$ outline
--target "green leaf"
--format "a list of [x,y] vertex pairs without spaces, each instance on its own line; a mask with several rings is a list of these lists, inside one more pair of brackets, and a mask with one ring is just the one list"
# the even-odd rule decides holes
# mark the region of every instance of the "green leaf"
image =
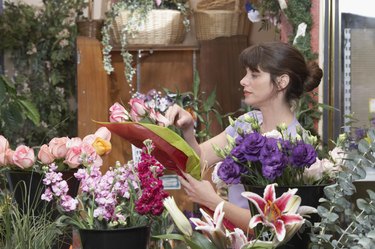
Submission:
[[22,115],[22,111],[16,103],[12,102],[13,103],[9,103],[8,109],[5,109],[3,115],[3,119],[5,123],[5,126],[14,127],[20,127],[23,123],[24,119]]
[[193,90],[193,92],[194,99],[197,99],[198,97],[199,90],[200,86],[200,79],[198,71],[195,71],[194,74]]
[[179,234],[166,234],[162,235],[157,235],[152,237],[162,239],[176,240],[185,241],[185,237],[183,235]]
[[15,89],[15,87],[12,81],[5,76],[4,75],[0,75],[0,80],[8,87],[12,89]]
[[187,245],[188,244],[191,248],[192,249],[216,249],[216,248],[212,242],[206,237],[200,233],[196,232],[194,232],[192,238],[190,239],[186,238]]
[[0,81],[0,104],[2,104],[2,103],[6,97],[6,88],[5,84],[1,79]]
[[204,103],[203,105],[203,109],[205,112],[209,112],[211,110],[215,103],[216,97],[216,90],[217,89],[213,90],[207,99]]
[[20,104],[24,107],[25,114],[27,118],[28,118],[37,126],[39,126],[40,122],[40,115],[35,105],[29,101],[25,100],[18,100]]
[[360,141],[358,145],[358,150],[363,154],[367,153],[369,150],[369,146],[368,142],[364,139],[360,140]]

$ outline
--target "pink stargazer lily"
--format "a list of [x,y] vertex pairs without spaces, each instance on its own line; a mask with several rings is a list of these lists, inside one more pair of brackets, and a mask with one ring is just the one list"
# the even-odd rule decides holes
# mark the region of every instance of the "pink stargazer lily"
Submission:
[[206,221],[206,222],[203,221],[198,218],[190,218],[191,221],[196,225],[195,230],[201,230],[209,236],[214,244],[215,244],[216,248],[221,249],[226,249],[226,234],[225,229],[223,223],[224,214],[225,214],[223,211],[224,201],[217,205],[217,206],[214,213],[213,218],[209,215],[202,209],[200,209],[200,211]]
[[242,195],[253,203],[256,207],[259,213],[259,214],[253,216],[250,221],[249,227],[254,228],[257,224],[261,223],[274,229],[276,236],[277,240],[281,242],[285,238],[286,232],[286,225],[290,225],[303,222],[303,217],[295,212],[289,212],[291,208],[290,209],[289,201],[294,201],[293,197],[297,191],[297,189],[290,189],[286,192],[276,199],[275,187],[278,184],[271,184],[266,186],[263,198],[257,194],[250,192],[243,192]]

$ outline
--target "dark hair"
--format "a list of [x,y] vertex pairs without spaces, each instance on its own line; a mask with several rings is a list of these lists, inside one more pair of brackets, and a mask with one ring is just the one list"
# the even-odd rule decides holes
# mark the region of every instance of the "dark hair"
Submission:
[[310,92],[319,85],[323,74],[317,63],[313,61],[306,63],[304,56],[293,46],[282,42],[267,42],[254,45],[242,51],[240,55],[240,62],[244,67],[257,72],[261,69],[262,71],[270,73],[272,83],[276,85],[276,78],[284,74],[288,75],[290,79],[289,83],[287,87],[285,96],[287,101],[289,102],[293,100],[299,99],[304,91]]

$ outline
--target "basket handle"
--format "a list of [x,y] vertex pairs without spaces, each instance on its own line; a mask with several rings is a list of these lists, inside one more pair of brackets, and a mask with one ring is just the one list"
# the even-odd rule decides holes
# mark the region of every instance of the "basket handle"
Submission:
[[235,0],[235,6],[234,11],[236,12],[240,12],[240,0]]

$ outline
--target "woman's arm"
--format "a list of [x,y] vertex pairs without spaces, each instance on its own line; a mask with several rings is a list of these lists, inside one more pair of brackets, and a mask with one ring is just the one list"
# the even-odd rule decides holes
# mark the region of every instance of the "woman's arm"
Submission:
[[[188,174],[183,174],[185,175],[185,179],[182,177],[178,177],[181,183],[190,200],[201,205],[206,207],[214,211],[216,207],[220,202],[224,201],[216,192],[210,182],[204,180],[202,181],[197,180]],[[251,216],[250,211],[246,209],[241,208],[229,202],[225,201],[224,207],[225,217],[227,219],[235,226],[242,229],[245,233],[249,232],[249,223]]]

